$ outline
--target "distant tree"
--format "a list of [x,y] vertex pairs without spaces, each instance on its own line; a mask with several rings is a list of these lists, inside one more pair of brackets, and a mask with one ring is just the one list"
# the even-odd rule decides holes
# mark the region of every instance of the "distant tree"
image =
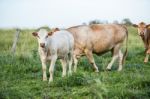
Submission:
[[94,24],[98,24],[103,23],[101,21],[96,19],[97,20],[93,20],[89,22],[89,25]]
[[106,24],[110,23],[106,20],[100,20],[96,19],[91,21],[90,20],[89,25],[94,24]]
[[127,25],[132,25],[132,23],[129,18],[126,18],[122,20],[122,24]]

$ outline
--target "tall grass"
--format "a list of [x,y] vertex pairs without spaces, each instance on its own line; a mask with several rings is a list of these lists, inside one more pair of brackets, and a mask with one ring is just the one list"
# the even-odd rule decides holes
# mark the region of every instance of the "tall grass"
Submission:
[[[26,29],[21,31],[20,38],[17,44],[16,54],[15,56],[11,55],[10,51],[14,37],[15,33],[15,29],[0,29],[0,35],[1,39],[0,40],[0,99],[42,99],[40,98],[49,99],[112,99],[146,99],[150,98],[150,76],[149,78],[150,72],[150,63],[143,63],[144,55],[144,47],[140,38],[137,34],[135,29],[132,27],[128,27],[129,33],[129,42],[128,46],[129,50],[127,58],[126,63],[123,68],[123,71],[119,72],[116,71],[118,63],[114,64],[111,72],[105,71],[106,66],[110,62],[111,58],[111,54],[107,53],[101,56],[94,55],[96,63],[99,67],[100,73],[94,73],[91,64],[88,62],[86,57],[82,57],[79,62],[78,66],[77,73],[75,73],[71,76],[62,78],[61,76],[62,72],[62,69],[58,60],[55,67],[54,82],[50,84],[42,81],[42,72],[41,65],[37,51],[37,42],[35,38],[30,34],[35,30],[28,30]],[[48,69],[47,74],[49,77]]]

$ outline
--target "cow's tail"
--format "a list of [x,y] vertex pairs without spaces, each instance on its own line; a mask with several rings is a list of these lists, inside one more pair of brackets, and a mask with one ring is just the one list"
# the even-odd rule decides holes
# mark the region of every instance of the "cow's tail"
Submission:
[[126,43],[125,47],[126,45],[125,51],[123,55],[122,63],[123,65],[127,56],[128,50],[128,31],[126,27],[125,26],[126,32],[126,42],[124,43]]

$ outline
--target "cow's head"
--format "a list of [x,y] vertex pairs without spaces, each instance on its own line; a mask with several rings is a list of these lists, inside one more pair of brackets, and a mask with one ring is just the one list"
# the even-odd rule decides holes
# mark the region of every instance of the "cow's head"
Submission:
[[139,23],[138,25],[134,24],[132,25],[137,28],[138,28],[138,33],[140,36],[144,36],[145,32],[146,34],[147,29],[150,25],[150,24],[147,25],[143,22]]
[[49,36],[50,36],[55,32],[60,30],[57,28],[55,29],[54,29],[50,32],[49,32],[45,29],[41,29],[37,32],[33,32],[32,35],[36,37],[38,40],[39,46],[43,48],[45,48],[47,44],[47,40]]
[[38,40],[39,46],[43,48],[45,48],[46,44],[47,46],[47,41],[48,37],[52,35],[52,32],[49,32],[45,29],[41,29],[37,32],[33,32],[32,35],[36,37]]

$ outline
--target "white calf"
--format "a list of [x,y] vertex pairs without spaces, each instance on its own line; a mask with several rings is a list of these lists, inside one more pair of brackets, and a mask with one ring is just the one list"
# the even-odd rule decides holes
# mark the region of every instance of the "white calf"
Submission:
[[48,33],[46,29],[41,29],[37,32],[32,32],[33,36],[37,37],[39,45],[39,52],[42,64],[43,74],[43,81],[45,81],[47,80],[46,69],[46,62],[47,60],[51,60],[51,65],[50,63],[49,71],[50,75],[49,82],[53,81],[53,75],[55,63],[58,58],[61,59],[62,68],[63,72],[62,73],[62,77],[66,76],[67,65],[69,65],[69,69],[68,73],[71,74],[71,70],[73,54],[74,46],[74,39],[71,33],[67,31],[63,30],[59,31],[55,31],[54,33],[50,32]]

